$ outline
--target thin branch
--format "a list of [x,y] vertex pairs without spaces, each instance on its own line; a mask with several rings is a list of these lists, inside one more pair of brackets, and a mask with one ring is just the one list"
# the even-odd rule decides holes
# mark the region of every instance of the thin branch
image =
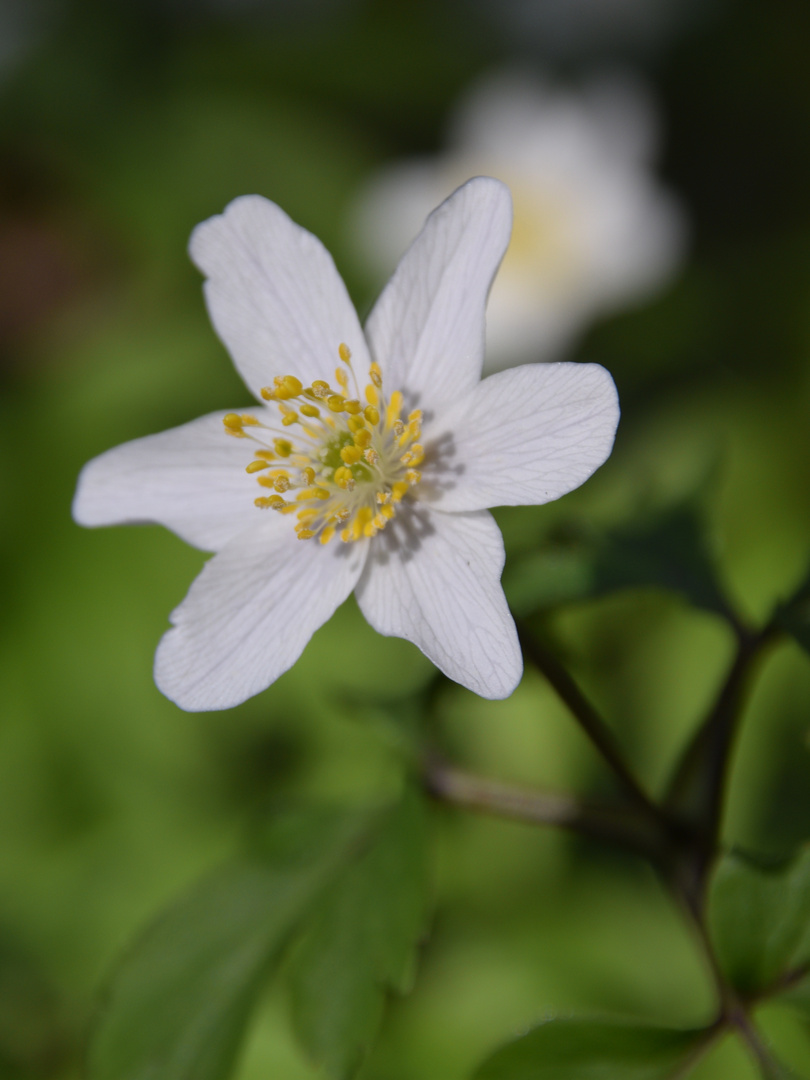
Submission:
[[755,663],[761,657],[768,646],[778,639],[779,630],[772,624],[755,634],[736,624],[737,649],[725,680],[706,719],[685,751],[673,777],[665,803],[669,810],[690,822],[697,833],[697,860],[694,871],[696,894],[701,892],[706,874],[717,850],[730,763]]
[[567,707],[593,745],[613,772],[626,795],[652,818],[660,821],[662,817],[661,811],[642,788],[625,761],[612,732],[594,707],[556,658],[540,644],[526,628],[518,623],[518,633],[524,654],[544,676]]
[[729,1023],[740,1035],[761,1069],[763,1077],[769,1080],[779,1080],[786,1075],[784,1070],[767,1045],[744,1008],[740,1007],[728,1014],[727,1019]]
[[558,827],[601,840],[607,841],[655,860],[659,859],[662,844],[666,844],[667,838],[651,827],[648,819],[631,811],[605,806],[584,803],[568,796],[544,793],[480,777],[448,765],[438,758],[430,758],[424,763],[423,778],[426,789],[437,799],[470,810],[531,824]]

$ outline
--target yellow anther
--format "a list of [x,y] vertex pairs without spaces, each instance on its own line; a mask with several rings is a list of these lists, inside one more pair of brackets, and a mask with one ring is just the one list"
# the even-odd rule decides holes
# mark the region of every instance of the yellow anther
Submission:
[[409,413],[408,418],[409,423],[420,422],[423,414],[421,409],[417,409]]
[[356,415],[362,412],[362,404],[356,399],[349,399],[344,404],[345,411],[351,415]]
[[300,412],[305,416],[314,418],[320,416],[320,410],[316,406],[308,404],[304,404],[300,406]]
[[297,501],[306,501],[315,499],[322,500],[328,499],[330,496],[329,490],[319,487],[311,487],[306,489],[299,491],[296,497]]
[[246,467],[246,472],[251,474],[270,467],[271,462],[262,459],[258,459],[249,463]]
[[421,444],[415,443],[411,447],[406,453],[402,455],[400,459],[403,464],[410,466],[419,465],[424,459],[424,449]]
[[290,375],[285,375],[282,379],[282,384],[290,397],[296,397],[302,393],[303,386],[300,380],[294,376]]
[[293,411],[284,414],[282,418],[282,424],[285,426],[290,426],[298,422],[298,415]]
[[370,406],[376,406],[379,402],[379,395],[376,388],[373,384],[368,384],[365,389],[365,396]]
[[267,449],[262,449],[254,451],[257,458],[262,458],[271,461],[275,459],[275,454],[271,451]]
[[274,490],[280,493],[283,493],[289,490],[291,485],[288,477],[284,476],[276,476],[273,481]]
[[369,373],[369,377],[376,388],[381,388],[382,384],[382,372],[378,363],[374,362],[370,365]]
[[344,507],[339,510],[334,516],[336,521],[341,524],[345,524],[349,520],[350,516],[350,511]]
[[328,543],[335,536],[335,527],[330,525],[325,527],[322,531],[319,538],[321,544],[324,545]]
[[351,470],[344,465],[335,469],[334,476],[334,481],[340,486],[344,486],[345,482],[352,478]]
[[302,540],[306,540],[311,538],[315,535],[314,531],[306,528],[302,528],[297,530],[298,539]]
[[344,393],[348,390],[349,382],[349,378],[347,372],[341,368],[337,368],[335,371],[335,376],[338,383],[344,392]]
[[366,426],[364,418],[358,415],[350,415],[347,419],[347,423],[350,430],[355,433],[364,430]]
[[300,522],[308,521],[318,517],[320,512],[317,508],[311,507],[305,507],[297,512],[296,516]]
[[398,438],[402,436],[405,429],[405,425],[401,419],[396,419],[393,424],[394,433]]
[[348,364],[351,359],[351,351],[345,343],[340,343],[338,350],[340,358],[344,363]]
[[340,454],[343,461],[348,465],[353,465],[360,461],[362,457],[362,451],[359,447],[352,445],[342,447]]
[[258,426],[259,422],[256,418],[248,414],[242,414],[241,417],[242,424],[246,426]]
[[261,396],[265,401],[274,400],[276,396],[276,392],[275,389],[268,386],[269,387],[262,387],[260,391]]
[[354,434],[354,441],[355,445],[363,449],[367,448],[371,442],[371,432],[366,428],[361,429]]
[[345,485],[345,489],[350,492],[354,491],[356,486],[356,482],[354,478],[350,477],[347,481]]
[[392,500],[395,502],[400,502],[404,495],[408,492],[410,485],[409,483],[402,481],[398,481],[393,484],[391,490]]
[[390,492],[378,491],[376,494],[376,501],[378,505],[382,505],[389,504],[391,500]]
[[375,466],[379,463],[380,456],[376,449],[370,447],[364,450],[363,457],[370,465]]
[[329,384],[322,380],[314,380],[312,386],[312,392],[316,398],[322,399],[328,396],[331,392]]
[[363,531],[363,536],[370,538],[376,535],[378,531],[373,522],[369,522],[364,526]]
[[395,509],[389,502],[380,507],[380,514],[385,518],[389,520],[393,519],[395,515]]
[[306,483],[311,486],[314,482],[315,478],[315,470],[311,467],[304,467],[303,473]]
[[279,510],[287,506],[284,499],[277,495],[255,498],[254,504],[261,509],[270,508]]
[[292,452],[292,445],[288,440],[276,438],[274,441],[274,449],[278,456],[284,458],[289,457]]
[[406,479],[409,485],[413,485],[418,484],[421,480],[421,472],[415,469],[410,469],[406,471]]
[[377,532],[383,529],[387,523],[385,518],[382,515],[378,514],[372,519],[372,523]]
[[373,403],[367,406],[364,410],[364,415],[369,424],[375,426],[379,423],[380,415],[378,410]]
[[342,412],[344,408],[345,400],[342,396],[336,394],[332,394],[325,400],[330,410],[337,413]]
[[353,539],[351,530],[348,528],[344,528],[340,534],[340,538],[344,543],[352,540]]
[[234,413],[228,413],[223,418],[223,423],[227,430],[237,432],[241,432],[243,422],[242,417]]

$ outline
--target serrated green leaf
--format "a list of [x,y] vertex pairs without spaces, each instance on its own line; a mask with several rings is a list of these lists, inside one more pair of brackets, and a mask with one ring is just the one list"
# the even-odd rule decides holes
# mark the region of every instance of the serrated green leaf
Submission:
[[91,1040],[88,1058],[88,1080],[223,1080],[228,1076],[257,995],[285,943],[320,889],[331,879],[357,831],[355,822],[347,820],[332,828],[330,845],[324,845],[317,814],[307,828],[298,815],[291,829],[282,826],[280,844],[267,843],[267,857],[226,866],[203,881],[158,917],[136,942],[113,976]]
[[474,1074],[473,1080],[668,1080],[709,1037],[707,1030],[680,1031],[637,1024],[581,1019],[550,1020],[496,1051]]
[[413,968],[414,948],[424,928],[426,901],[426,827],[424,803],[413,793],[408,793],[402,802],[384,816],[367,847],[352,864],[344,869],[318,904],[313,921],[294,958],[291,979],[294,1021],[299,1038],[313,1058],[324,1065],[330,1075],[342,1080],[355,1074],[373,1039],[381,1017],[386,989],[407,990]]
[[697,608],[727,614],[728,606],[718,585],[712,561],[707,551],[697,508],[691,503],[684,503],[652,519],[605,534],[577,537],[510,561],[504,574],[503,584],[511,609],[521,617],[541,608],[629,588],[642,587],[661,588],[683,593]]
[[780,978],[810,961],[810,849],[806,849],[789,865],[777,870],[766,870],[740,855],[732,853],[722,859],[714,874],[709,895],[709,924],[719,963],[733,986],[743,995],[754,995],[777,989]]

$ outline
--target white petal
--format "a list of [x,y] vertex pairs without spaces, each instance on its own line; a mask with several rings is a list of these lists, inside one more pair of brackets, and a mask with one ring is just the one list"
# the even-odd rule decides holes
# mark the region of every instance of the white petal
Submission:
[[559,497],[579,486],[606,460],[612,448],[620,411],[616,389],[610,374],[599,365],[564,363],[544,365],[530,365],[494,374],[481,382],[467,398],[453,406],[423,437],[427,453],[433,444],[441,449],[441,465],[424,467],[420,497],[434,502],[440,510],[467,511],[501,505],[542,504]]
[[368,319],[365,330],[373,357],[381,364],[386,389],[409,391],[411,403],[435,407],[472,388],[480,377],[484,350],[484,315],[488,290],[508,244],[511,227],[511,199],[508,189],[498,181],[480,176],[463,185],[430,215],[421,233],[407,251]]
[[487,513],[451,515],[418,509],[405,511],[374,539],[366,568],[356,590],[357,601],[370,624],[381,634],[403,637],[417,645],[434,664],[450,678],[485,698],[505,698],[514,690],[522,675],[522,659],[515,628],[499,581],[505,558],[502,537],[494,519]]
[[364,377],[369,363],[365,342],[354,307],[329,253],[315,236],[294,223],[277,205],[259,196],[243,196],[230,203],[223,214],[203,222],[193,232],[189,248],[192,259],[207,277],[205,293],[212,322],[249,388],[256,394],[277,375],[293,374],[306,385],[316,378],[334,383],[334,369],[339,366],[338,346],[347,343],[355,359],[357,371]]
[[253,498],[264,493],[244,470],[253,457],[251,441],[227,436],[222,420],[229,410],[224,409],[181,426],[116,446],[88,463],[81,472],[73,505],[74,520],[86,526],[155,522],[168,527],[189,543],[208,551],[216,551],[231,538],[258,521],[263,512],[254,507]]
[[351,592],[363,568],[368,542],[322,545],[315,541],[298,541],[290,518],[268,511],[260,524],[237,537],[208,562],[180,606],[170,616],[174,627],[164,635],[155,657],[155,680],[160,690],[182,708],[195,712],[232,707],[265,689],[296,661],[311,637]]

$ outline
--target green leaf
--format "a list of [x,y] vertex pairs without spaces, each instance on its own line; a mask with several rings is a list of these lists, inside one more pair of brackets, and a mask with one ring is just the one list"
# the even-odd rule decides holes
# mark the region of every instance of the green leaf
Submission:
[[475,1072],[473,1080],[615,1080],[668,1080],[710,1037],[706,1030],[680,1031],[637,1024],[581,1019],[566,1019],[547,1022],[498,1050]]
[[275,836],[272,829],[261,841],[266,856],[220,868],[162,914],[136,942],[113,977],[91,1041],[88,1062],[88,1080],[222,1080],[229,1075],[255,1000],[288,937],[324,885],[331,879],[357,834],[357,820],[333,816],[326,843],[322,816],[281,822]]
[[709,927],[720,965],[731,983],[742,995],[754,995],[778,989],[778,980],[789,972],[797,970],[810,961],[810,849],[805,849],[794,861],[778,870],[766,870],[739,854],[732,853],[723,858],[715,871],[709,895]]
[[682,593],[697,607],[723,614],[728,613],[728,606],[717,583],[715,570],[704,541],[703,528],[697,506],[690,500],[650,519],[601,535],[571,537],[508,563],[502,580],[511,609],[521,617],[541,608],[629,588],[642,587],[663,588]]
[[426,914],[426,823],[423,802],[410,792],[400,804],[385,814],[364,852],[343,871],[320,901],[312,923],[294,958],[291,981],[294,1021],[298,1035],[309,1054],[339,1080],[352,1076],[361,1063],[375,1035],[381,1017],[386,987],[403,992],[408,988],[414,964],[414,948],[423,932]]
[[799,645],[810,653],[810,576],[802,584],[792,598],[777,608],[774,617],[774,622],[793,636]]

